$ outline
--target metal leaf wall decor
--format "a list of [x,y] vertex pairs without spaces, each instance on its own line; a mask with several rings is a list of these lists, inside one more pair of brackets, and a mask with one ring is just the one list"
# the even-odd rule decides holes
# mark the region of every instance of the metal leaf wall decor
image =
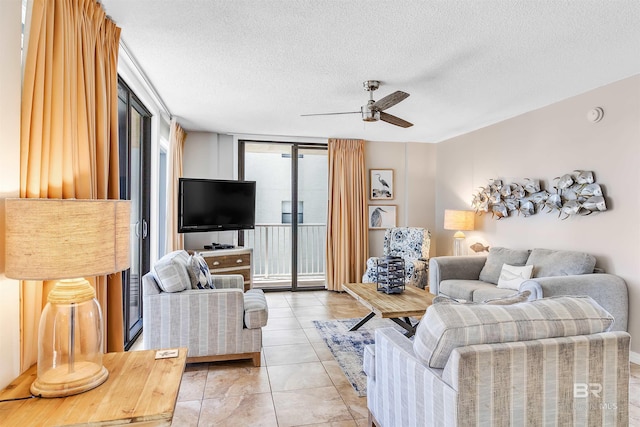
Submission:
[[576,170],[573,172],[554,178],[551,192],[541,188],[540,180],[525,178],[522,183],[504,183],[499,179],[491,179],[486,187],[481,187],[473,196],[471,205],[478,214],[492,212],[492,218],[502,219],[514,213],[528,217],[539,212],[558,212],[558,217],[564,220],[573,215],[588,215],[594,212],[601,212],[607,209],[604,195],[601,186],[595,182],[593,172],[589,171]]

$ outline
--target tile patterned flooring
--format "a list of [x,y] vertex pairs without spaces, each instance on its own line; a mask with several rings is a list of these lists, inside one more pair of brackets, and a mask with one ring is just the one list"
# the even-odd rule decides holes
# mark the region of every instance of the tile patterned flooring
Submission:
[[[358,397],[312,324],[312,320],[364,317],[368,311],[348,295],[326,291],[302,291],[295,293],[288,292],[266,293],[269,306],[269,321],[263,332],[262,366],[257,368],[247,361],[188,364],[184,373],[172,426],[182,427],[199,426],[248,426],[289,427],[296,426],[319,427],[350,427],[365,426],[367,419],[366,397]],[[631,364],[629,426],[640,426],[640,365]]]

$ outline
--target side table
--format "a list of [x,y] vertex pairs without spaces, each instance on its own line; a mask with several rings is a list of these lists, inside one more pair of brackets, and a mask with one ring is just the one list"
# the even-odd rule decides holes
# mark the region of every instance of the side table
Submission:
[[[156,359],[156,350],[137,351],[110,353],[104,354],[103,363],[110,373],[107,381],[94,389],[80,394],[59,398],[34,398],[23,400],[0,402],[0,424],[10,426],[62,426],[66,425],[83,426],[104,426],[144,424],[146,426],[170,426],[186,361],[187,349],[180,347],[178,357],[160,359]],[[12,399],[30,396],[29,387],[36,377],[35,364],[16,379],[0,392],[0,400]]]

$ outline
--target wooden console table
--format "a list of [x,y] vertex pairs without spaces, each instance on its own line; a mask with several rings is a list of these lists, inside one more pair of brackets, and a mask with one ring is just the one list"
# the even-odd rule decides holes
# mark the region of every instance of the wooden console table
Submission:
[[[109,376],[106,382],[94,389],[80,394],[61,398],[36,398],[4,402],[0,402],[0,424],[10,426],[57,426],[72,425],[109,426],[122,425],[170,426],[186,361],[187,348],[180,348],[178,357],[163,359],[155,359],[156,350],[138,351],[105,354],[103,358],[104,366],[109,370]],[[34,365],[0,392],[0,400],[12,399],[30,396],[29,388],[36,376],[36,366]]]
[[204,258],[208,265],[212,275],[219,274],[239,274],[243,275],[244,281],[244,290],[246,291],[252,287],[253,269],[253,252],[252,248],[237,247],[239,248],[212,250],[193,250]]

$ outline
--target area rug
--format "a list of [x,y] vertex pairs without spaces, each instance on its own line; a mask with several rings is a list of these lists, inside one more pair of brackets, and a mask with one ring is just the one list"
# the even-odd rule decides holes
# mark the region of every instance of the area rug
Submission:
[[390,320],[374,317],[356,331],[349,332],[349,329],[362,319],[314,320],[313,322],[341,368],[359,396],[366,396],[366,376],[363,371],[363,357],[365,345],[374,344],[375,329],[386,327],[394,328],[403,333],[407,332]]

